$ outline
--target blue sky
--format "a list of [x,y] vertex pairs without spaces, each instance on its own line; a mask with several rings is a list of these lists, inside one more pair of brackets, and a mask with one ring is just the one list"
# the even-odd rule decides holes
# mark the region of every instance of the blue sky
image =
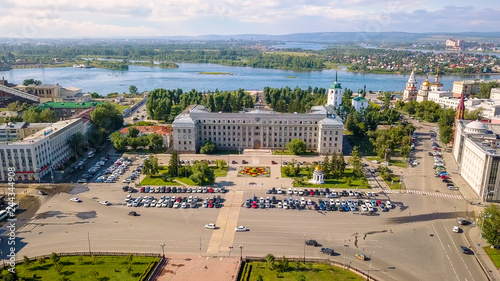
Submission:
[[47,37],[66,38],[86,36],[98,37],[121,36],[160,36],[220,34],[224,35],[239,34],[284,34],[308,32],[332,32],[343,31],[376,32],[396,31],[411,32],[427,32],[500,31],[500,4],[495,0],[478,1],[448,0],[439,1],[421,0],[406,1],[364,0],[145,0],[87,0],[83,1],[65,0],[2,0],[2,13],[0,17],[0,37]]

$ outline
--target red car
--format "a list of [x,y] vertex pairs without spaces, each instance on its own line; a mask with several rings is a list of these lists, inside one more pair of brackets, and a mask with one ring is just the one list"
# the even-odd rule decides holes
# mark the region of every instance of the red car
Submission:
[[382,204],[381,200],[376,200],[376,205],[379,206],[381,205],[379,204]]
[[450,179],[450,177],[446,175],[441,175],[441,178],[444,179]]
[[309,193],[311,196],[315,194],[313,189],[310,189]]
[[143,193],[144,193],[145,189],[145,187],[141,187],[140,192]]
[[272,164],[277,164],[277,162],[275,161],[271,161]]
[[211,193],[215,192],[214,191],[213,188],[209,188],[208,192]]

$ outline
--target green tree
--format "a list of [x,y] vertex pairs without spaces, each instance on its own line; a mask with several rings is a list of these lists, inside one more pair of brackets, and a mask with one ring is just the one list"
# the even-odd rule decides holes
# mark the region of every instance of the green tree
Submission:
[[46,258],[44,257],[39,257],[37,261],[39,265],[42,265],[46,263]]
[[102,144],[105,140],[108,133],[105,129],[94,126],[93,125],[88,134],[88,140],[91,145],[96,148]]
[[215,159],[215,164],[219,169],[223,169],[227,167],[227,163],[226,161],[221,159],[217,159],[216,161]]
[[133,138],[138,137],[140,133],[139,129],[138,129],[135,127],[130,127],[127,132],[126,137],[129,137]]
[[361,155],[359,151],[357,146],[355,146],[352,151],[351,154],[351,156],[349,160],[350,165],[353,167],[353,173],[356,177],[360,177],[363,175],[362,170],[362,162]]
[[205,162],[198,162],[193,165],[191,169],[192,173],[190,177],[189,178],[198,185],[202,185],[211,184],[215,181],[215,176],[213,170],[209,168],[208,164]]
[[48,108],[45,108],[40,114],[40,118],[41,122],[48,123],[56,122],[57,120],[56,116],[54,111]]
[[275,259],[274,255],[270,254],[267,254],[265,258],[266,264],[269,269],[270,271],[271,269],[271,271],[275,269]]
[[43,83],[39,80],[31,79],[26,79],[23,81],[23,85],[25,86],[32,85],[30,84],[39,85]]
[[138,89],[135,85],[131,85],[129,88],[129,93],[132,94],[136,94],[138,93]]
[[484,211],[479,218],[479,223],[481,227],[482,231],[482,235],[490,245],[496,246],[500,245],[500,209],[497,205],[491,204]]
[[19,111],[21,108],[20,102],[18,101],[14,101],[16,102],[10,103],[7,105],[7,109],[10,111]]
[[94,278],[95,281],[99,275],[99,271],[98,273],[96,270],[92,270],[88,273]]
[[443,143],[448,144],[450,143],[452,138],[453,128],[452,126],[445,126],[441,127],[440,125],[439,136],[440,134],[440,139]]
[[57,262],[55,263],[54,264],[54,268],[58,274],[61,274],[64,266],[61,262]]
[[150,149],[150,150],[157,151],[164,147],[164,141],[163,137],[155,133],[147,135],[148,144]]
[[256,281],[264,281],[263,277],[260,273],[257,277]]
[[24,111],[23,116],[23,120],[24,122],[33,123],[40,123],[41,117],[40,119],[41,109],[36,107],[32,107]]
[[27,268],[29,268],[31,264],[31,260],[26,256],[23,256],[23,262]]
[[490,97],[491,89],[500,87],[500,83],[499,83],[496,81],[489,81],[491,82],[481,83],[480,85],[479,92],[477,96],[475,97],[480,98],[488,98]]
[[57,253],[53,252],[52,253],[50,256],[50,259],[54,262],[52,263],[57,263],[60,259],[59,255]]
[[177,151],[175,150],[174,150],[170,158],[168,167],[167,171],[169,176],[172,177],[177,177],[179,174],[179,156]]
[[115,131],[115,132],[111,134],[110,139],[114,146],[116,150],[122,151],[126,149],[127,144],[127,140],[119,131]]
[[305,153],[306,151],[306,144],[303,140],[299,139],[292,139],[287,145],[287,149],[291,152],[296,155],[301,155]]
[[296,281],[306,281],[306,276],[304,274],[300,274],[296,277]]
[[116,107],[109,103],[103,103],[105,104],[100,104],[96,106],[96,108],[92,111],[91,116],[91,121],[97,126],[105,130],[109,133],[115,131],[123,126],[123,117]]
[[85,139],[82,133],[80,132],[74,133],[76,134],[71,135],[67,142],[69,146],[73,151],[75,153],[75,157],[78,157],[82,155],[85,147]]
[[18,281],[19,279],[18,274],[17,276],[17,271],[13,272],[15,273],[9,272],[7,274],[3,276],[3,280],[6,281]]
[[322,169],[324,173],[325,178],[328,178],[330,174],[331,170],[330,162],[328,154],[326,154],[323,161],[322,168]]
[[143,164],[143,168],[142,173],[146,175],[155,175],[157,174],[159,169],[158,160],[155,156],[153,156],[148,159],[144,160]]
[[205,154],[210,154],[216,152],[217,150],[216,144],[210,141],[206,141],[202,147],[201,146],[200,153]]
[[280,272],[284,272],[288,270],[289,268],[289,263],[285,256],[283,256],[280,260],[278,267],[278,271]]

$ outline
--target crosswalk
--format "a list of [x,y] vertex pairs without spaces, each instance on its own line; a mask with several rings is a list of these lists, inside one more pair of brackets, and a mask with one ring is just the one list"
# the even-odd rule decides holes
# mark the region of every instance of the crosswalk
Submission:
[[[451,194],[436,192],[428,192],[420,190],[413,190],[409,189],[411,190],[406,190],[402,192],[410,194],[422,195],[438,197],[449,198],[458,199],[462,199],[462,196],[459,194]],[[391,190],[387,189],[389,190],[384,190],[381,192],[388,194],[392,194],[392,193],[396,194],[400,192],[400,190]]]

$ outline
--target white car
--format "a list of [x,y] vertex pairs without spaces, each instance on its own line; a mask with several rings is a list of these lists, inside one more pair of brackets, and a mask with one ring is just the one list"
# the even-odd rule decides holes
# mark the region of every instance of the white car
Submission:
[[207,225],[206,223],[205,228],[210,229],[216,229],[216,227],[215,223],[210,223],[208,224]]
[[235,231],[238,232],[245,232],[247,231],[246,227],[242,226],[239,226],[235,228]]
[[367,206],[365,205],[361,205],[361,208],[362,212],[367,212],[368,210]]
[[392,208],[392,204],[391,201],[386,201],[386,206],[389,210],[390,209]]
[[107,206],[111,204],[109,201],[105,200],[98,202],[102,205],[103,205]]
[[81,202],[81,200],[79,198],[75,197],[76,198],[71,198],[70,201],[75,202]]
[[453,232],[458,233],[460,232],[460,228],[458,226],[454,226],[453,228]]

